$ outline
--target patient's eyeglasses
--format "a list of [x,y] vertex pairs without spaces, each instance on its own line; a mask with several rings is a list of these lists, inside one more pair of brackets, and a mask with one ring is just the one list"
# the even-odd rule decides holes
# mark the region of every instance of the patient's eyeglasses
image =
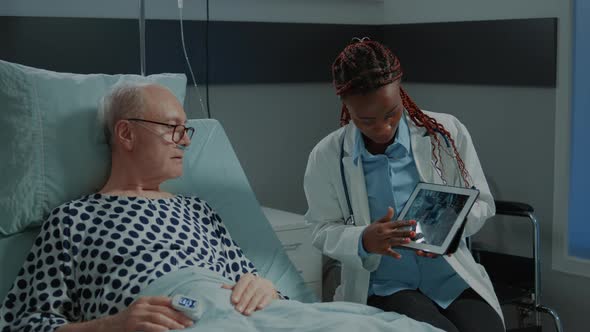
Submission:
[[[165,126],[169,128],[173,128],[172,135],[172,141],[177,144],[183,139],[185,135],[188,135],[189,140],[192,139],[195,129],[191,127],[187,127],[183,125],[177,125],[142,119],[135,118],[125,119],[129,121],[134,121],[151,123]],[[147,129],[150,129],[146,126],[143,126]]]

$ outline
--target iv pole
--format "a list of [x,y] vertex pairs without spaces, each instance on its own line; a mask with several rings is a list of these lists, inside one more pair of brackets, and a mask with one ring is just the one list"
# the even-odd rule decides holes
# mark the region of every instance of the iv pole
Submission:
[[146,75],[146,70],[145,47],[145,0],[139,0],[139,28],[140,50],[140,66],[141,75],[144,76]]

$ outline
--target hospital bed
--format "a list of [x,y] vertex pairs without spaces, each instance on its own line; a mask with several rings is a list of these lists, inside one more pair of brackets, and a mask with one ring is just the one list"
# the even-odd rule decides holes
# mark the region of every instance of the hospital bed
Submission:
[[[0,299],[4,298],[15,278],[39,230],[39,226],[53,207],[97,190],[107,176],[110,154],[96,116],[98,101],[112,85],[121,80],[137,80],[144,79],[136,75],[83,75],[51,72],[0,61],[0,108],[2,112],[0,119],[0,153],[2,160],[0,167],[0,279]],[[291,298],[305,302],[317,301],[315,294],[304,285],[303,280],[287,256],[261,209],[222,126],[214,119],[189,120],[189,125],[197,129],[184,160],[184,176],[165,183],[162,189],[175,193],[199,196],[215,208],[232,235],[263,276],[271,280],[280,291]],[[168,87],[181,101],[185,98],[186,78],[183,74],[151,75],[148,79]]]

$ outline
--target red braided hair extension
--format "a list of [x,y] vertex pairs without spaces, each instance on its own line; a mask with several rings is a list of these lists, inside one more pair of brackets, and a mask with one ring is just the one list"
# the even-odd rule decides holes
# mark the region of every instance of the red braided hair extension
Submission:
[[[333,81],[337,95],[344,97],[348,95],[368,93],[374,91],[383,86],[400,80],[403,72],[398,58],[388,49],[380,43],[364,38],[347,46],[338,56],[332,66]],[[434,142],[432,146],[432,155],[435,167],[442,171],[439,167],[441,159],[441,150],[444,148],[438,134],[442,135],[446,143],[452,145],[455,158],[466,188],[471,186],[471,178],[457,149],[454,140],[444,126],[424,113],[420,109],[400,85],[400,93],[404,107],[407,111],[413,123],[417,126],[425,128],[428,134]],[[341,126],[348,124],[351,116],[343,103],[340,121]]]

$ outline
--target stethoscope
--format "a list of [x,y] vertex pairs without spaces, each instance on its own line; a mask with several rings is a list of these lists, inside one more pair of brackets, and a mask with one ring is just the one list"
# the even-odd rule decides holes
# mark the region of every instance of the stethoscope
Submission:
[[[356,223],[352,208],[350,201],[350,197],[347,184],[346,178],[344,172],[344,166],[343,162],[344,154],[344,145],[346,134],[348,128],[346,127],[343,132],[341,137],[340,148],[340,171],[341,179],[344,191],[349,214],[347,218],[345,218],[344,223],[346,225],[356,225]],[[444,178],[441,168],[432,161],[434,169],[435,169],[446,186],[447,182]],[[444,138],[447,148],[450,148],[450,143],[445,135],[440,135]]]
[[344,143],[346,135],[347,128],[345,128],[343,132],[341,140],[340,153],[340,173],[345,195],[349,213],[349,215],[344,221],[344,225],[356,225],[356,224],[350,200],[347,183],[346,178],[344,172],[344,166],[343,162],[344,154]]

